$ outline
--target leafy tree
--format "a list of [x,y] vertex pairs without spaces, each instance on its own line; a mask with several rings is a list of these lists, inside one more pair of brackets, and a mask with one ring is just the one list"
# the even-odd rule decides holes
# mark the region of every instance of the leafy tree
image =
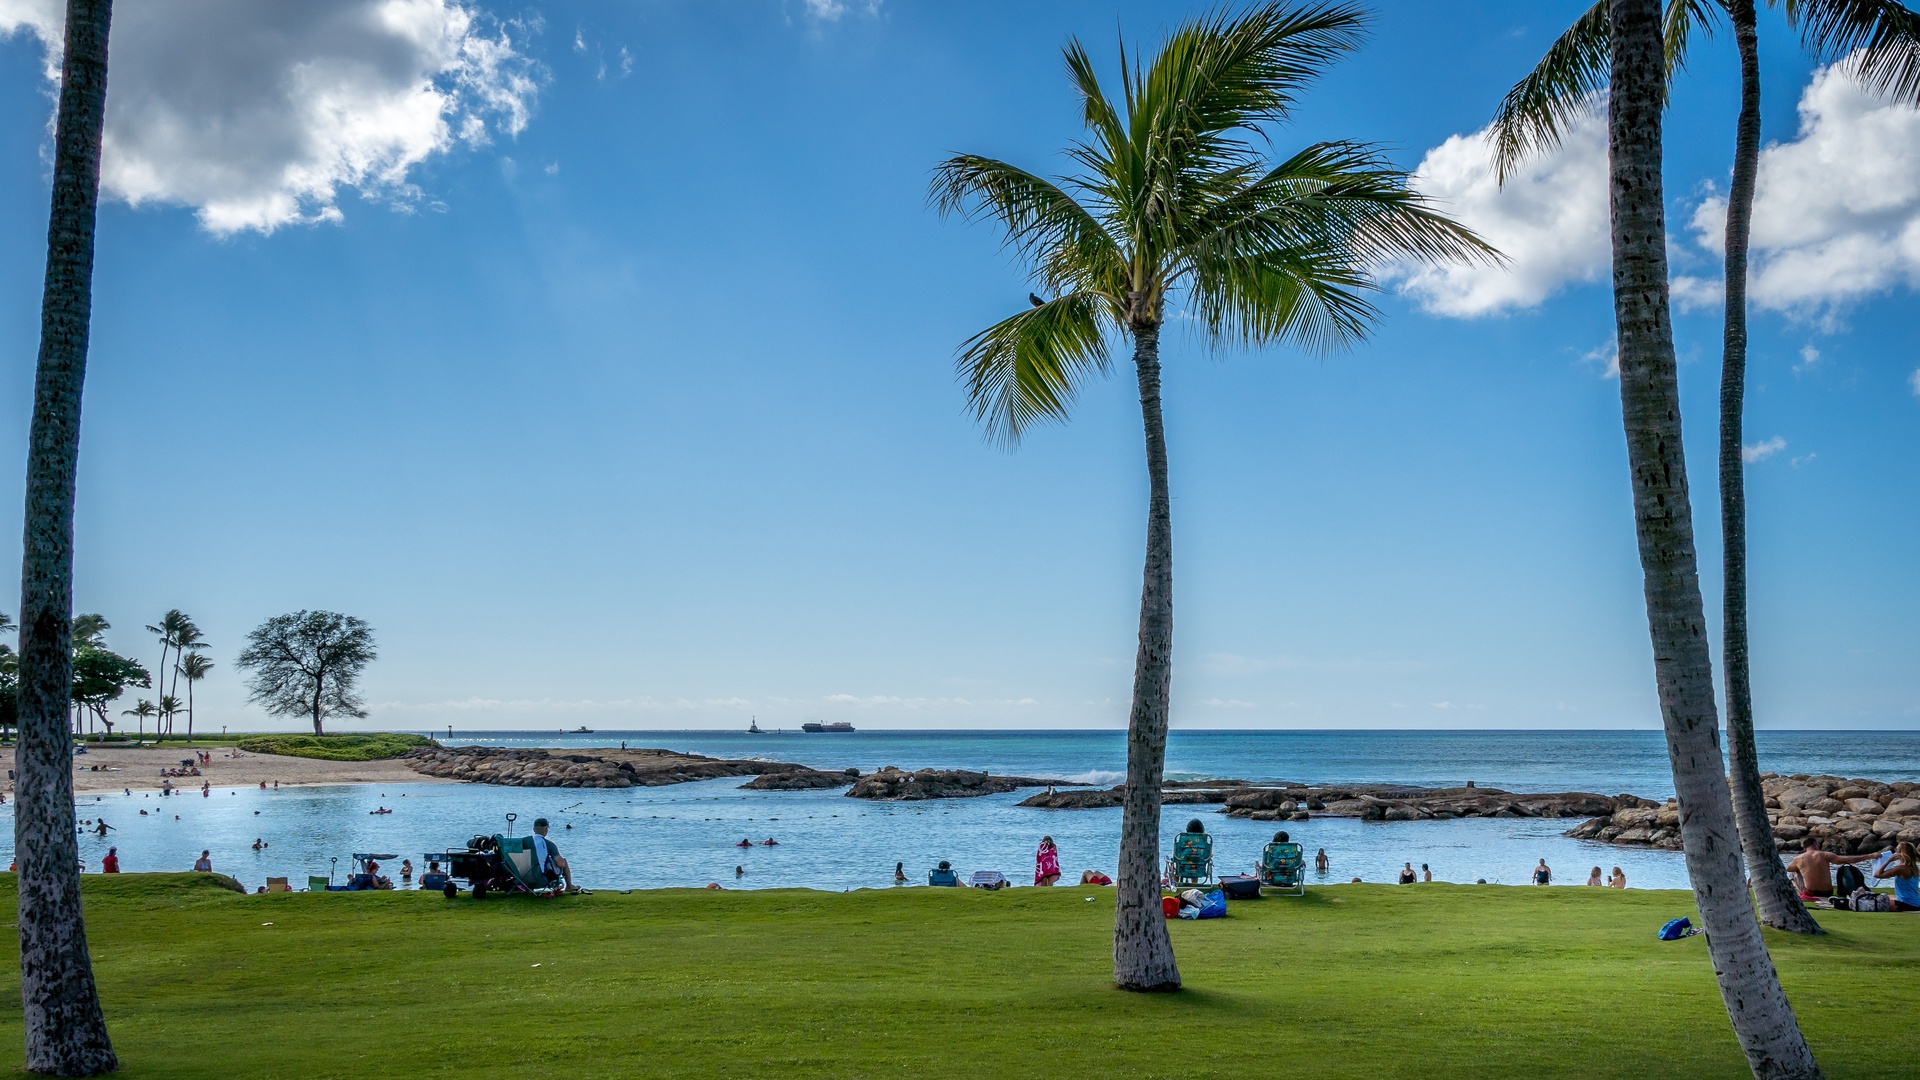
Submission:
[[1714,970],[1737,1038],[1756,1077],[1816,1077],[1820,1074],[1770,960],[1744,881],[1739,838],[1717,740],[1718,721],[1683,451],[1679,392],[1671,323],[1664,208],[1662,127],[1666,80],[1660,0],[1610,0],[1609,151],[1613,280],[1622,403],[1637,534],[1657,685],[1679,804],[1684,851]]
[[192,739],[194,727],[194,710],[193,701],[194,685],[206,676],[214,666],[211,660],[199,652],[191,652],[182,658],[178,666],[178,673],[188,680],[187,711],[189,719],[188,738]]
[[68,714],[71,691],[74,502],[91,307],[93,258],[105,101],[111,0],[69,0],[54,138],[47,262],[26,475],[23,548],[15,833],[25,1066],[28,1071],[64,1076],[93,1076],[117,1068],[91,968],[81,901]]
[[1032,306],[980,332],[961,346],[957,363],[973,413],[995,439],[1011,446],[1038,421],[1063,420],[1080,385],[1108,369],[1111,346],[1130,339],[1140,394],[1149,488],[1148,521],[1117,892],[1114,981],[1127,990],[1173,989],[1181,983],[1159,906],[1158,828],[1170,689],[1172,634],[1172,528],[1161,398],[1160,335],[1171,303],[1213,347],[1291,344],[1324,351],[1357,341],[1374,319],[1369,268],[1388,258],[1489,258],[1492,250],[1427,204],[1374,146],[1350,142],[1318,142],[1275,164],[1261,150],[1309,82],[1360,41],[1366,16],[1356,5],[1265,3],[1235,17],[1224,10],[1183,23],[1144,70],[1121,52],[1121,101],[1110,100],[1078,40],[1064,52],[1090,137],[1066,151],[1078,172],[1057,182],[990,157],[955,155],[936,168],[930,199],[940,211],[997,221],[1051,300],[1031,295]]
[[304,610],[270,619],[250,633],[247,646],[236,659],[236,667],[253,672],[249,680],[250,700],[274,715],[311,717],[316,734],[324,734],[324,720],[336,716],[365,717],[364,703],[357,693],[357,680],[367,664],[378,657],[371,627],[361,619],[333,612]]
[[[1802,933],[1821,932],[1785,872],[1767,816],[1754,735],[1748,644],[1743,421],[1748,332],[1746,295],[1752,212],[1761,144],[1761,89],[1756,0],[1668,0],[1663,35],[1668,80],[1685,62],[1688,45],[1699,32],[1712,32],[1723,14],[1731,26],[1740,64],[1741,92],[1725,233],[1725,292],[1719,452],[1723,561],[1723,655],[1733,807],[1763,924]],[[1498,170],[1503,178],[1525,157],[1557,145],[1567,121],[1590,110],[1609,75],[1610,0],[1599,0],[1554,43],[1539,64],[1501,103],[1494,126]],[[1920,16],[1894,0],[1766,0],[1780,7],[1810,53],[1823,61],[1846,61],[1852,75],[1870,89],[1920,106]]]
[[149,672],[139,663],[103,647],[88,645],[76,649],[73,658],[72,700],[75,705],[105,723],[108,704],[120,698],[128,686],[148,687],[152,684]]

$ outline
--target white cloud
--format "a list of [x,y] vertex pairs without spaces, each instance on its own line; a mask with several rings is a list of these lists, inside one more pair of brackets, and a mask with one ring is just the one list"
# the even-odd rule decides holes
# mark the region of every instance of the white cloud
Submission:
[[[1920,288],[1920,110],[1871,96],[1850,79],[1844,62],[1817,71],[1799,101],[1799,128],[1794,140],[1772,144],[1763,149],[1757,181],[1750,260],[1750,295],[1757,306],[1804,317],[1830,314],[1833,308],[1897,287]],[[1718,255],[1724,250],[1725,197],[1704,200],[1690,220],[1697,245]]]
[[1760,442],[1742,446],[1741,455],[1744,461],[1749,464],[1764,461],[1784,449],[1788,445],[1783,437],[1777,435]]
[[1916,397],[1920,397],[1920,369],[1916,369],[1909,378],[1909,382],[1913,392]]
[[1581,355],[1581,361],[1601,368],[1602,377],[1606,379],[1619,379],[1620,372],[1617,339],[1610,339],[1604,343]]
[[857,11],[872,15],[877,14],[883,0],[804,0],[807,14],[820,21],[836,21],[850,12]]
[[[192,206],[205,228],[221,234],[340,219],[340,192],[405,201],[418,193],[407,177],[417,165],[460,144],[483,145],[495,131],[515,136],[526,126],[537,89],[535,67],[514,47],[512,29],[452,0],[149,0],[115,10],[102,181],[105,192],[133,204],[156,203]],[[57,66],[61,29],[60,0],[0,0],[0,34],[23,30],[37,35]]]
[[1816,347],[1809,343],[1802,347],[1799,354],[1801,359],[1799,363],[1793,365],[1792,369],[1795,374],[1801,374],[1811,370],[1818,366],[1822,359],[1822,354]]
[[1567,284],[1596,280],[1609,264],[1608,183],[1606,128],[1600,117],[1583,117],[1571,126],[1560,149],[1535,159],[1501,185],[1494,176],[1487,130],[1452,137],[1426,153],[1410,184],[1504,253],[1509,261],[1505,265],[1398,264],[1383,273],[1429,312],[1463,318],[1534,306]]
[[1791,466],[1796,469],[1806,464],[1811,462],[1817,458],[1817,452],[1809,452],[1808,454],[1792,458],[1790,462]]

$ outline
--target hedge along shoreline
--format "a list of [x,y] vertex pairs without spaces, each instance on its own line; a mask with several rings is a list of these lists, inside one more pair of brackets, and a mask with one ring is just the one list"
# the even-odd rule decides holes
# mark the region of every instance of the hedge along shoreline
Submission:
[[254,736],[240,740],[236,745],[244,752],[340,761],[370,761],[397,757],[414,748],[439,745],[425,736],[399,733],[369,733],[332,735],[278,734]]

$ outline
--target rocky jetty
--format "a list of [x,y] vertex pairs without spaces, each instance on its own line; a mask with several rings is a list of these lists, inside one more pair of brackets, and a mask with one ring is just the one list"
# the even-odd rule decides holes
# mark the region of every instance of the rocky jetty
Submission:
[[[1769,773],[1762,775],[1768,816],[1781,851],[1800,851],[1808,837],[1817,837],[1826,850],[1844,854],[1863,854],[1884,851],[1899,841],[1920,843],[1920,784],[1905,782],[1885,783],[1863,779],[1799,774],[1785,776]],[[1677,801],[1670,799],[1664,804],[1619,808],[1607,815],[1595,817],[1568,832],[1570,837],[1675,850],[1682,848]]]
[[[1385,784],[1363,785],[1256,785],[1242,780],[1177,783],[1165,785],[1164,804],[1223,804],[1222,814],[1264,821],[1306,821],[1316,814],[1380,821],[1440,820],[1463,817],[1532,817],[1565,818],[1609,814],[1624,806],[1657,805],[1632,795],[1607,796],[1580,792],[1531,794],[1515,794],[1500,789],[1469,786],[1444,789]],[[1124,797],[1124,785],[1109,789],[1054,792],[1031,796],[1019,805],[1051,809],[1077,809],[1119,806]]]
[[988,773],[963,770],[922,769],[911,772],[890,766],[856,779],[847,797],[892,801],[907,801],[975,797],[1008,792],[1027,787],[1067,786],[1065,782],[1025,777],[992,775]]
[[758,778],[745,786],[763,790],[787,790],[843,786],[854,781],[854,772],[822,772],[797,765],[744,760],[724,760],[660,751],[607,751],[596,754],[554,752],[549,750],[467,746],[463,747],[423,747],[408,752],[399,759],[420,773],[451,780],[524,787],[619,788],[667,785],[725,777],[752,776]]

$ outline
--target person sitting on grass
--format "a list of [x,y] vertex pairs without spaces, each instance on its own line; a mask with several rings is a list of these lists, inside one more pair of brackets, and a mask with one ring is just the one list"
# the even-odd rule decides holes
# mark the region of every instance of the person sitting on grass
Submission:
[[1586,885],[1590,887],[1603,887],[1602,870],[1598,865],[1592,868],[1588,879]]
[[533,843],[536,864],[549,882],[559,879],[564,881],[565,888],[571,892],[574,888],[568,862],[559,852],[557,846],[547,838],[550,823],[544,817],[535,819]]
[[1060,879],[1061,872],[1056,845],[1050,836],[1042,836],[1036,855],[1036,868],[1034,880],[1035,886],[1052,886]]
[[210,859],[210,850],[203,850],[200,856],[193,865],[194,872],[212,872],[212,867]]
[[1611,870],[1611,874],[1607,882],[1607,886],[1616,889],[1626,889],[1626,876],[1620,867],[1614,866]]
[[1874,855],[1841,856],[1825,851],[1818,838],[1809,836],[1805,841],[1803,849],[1787,866],[1789,876],[1797,876],[1802,900],[1812,900],[1830,897],[1834,894],[1833,871],[1834,864],[1863,862],[1872,859]]
[[117,851],[117,847],[111,847],[102,860],[102,873],[109,874],[117,874],[121,872]]
[[1920,862],[1913,843],[1904,841],[1897,844],[1893,851],[1883,863],[1874,870],[1874,878],[1879,879],[1892,879],[1894,892],[1892,911],[1898,912],[1920,912]]
[[1108,886],[1112,884],[1112,879],[1099,870],[1089,869],[1082,872],[1081,885]]

